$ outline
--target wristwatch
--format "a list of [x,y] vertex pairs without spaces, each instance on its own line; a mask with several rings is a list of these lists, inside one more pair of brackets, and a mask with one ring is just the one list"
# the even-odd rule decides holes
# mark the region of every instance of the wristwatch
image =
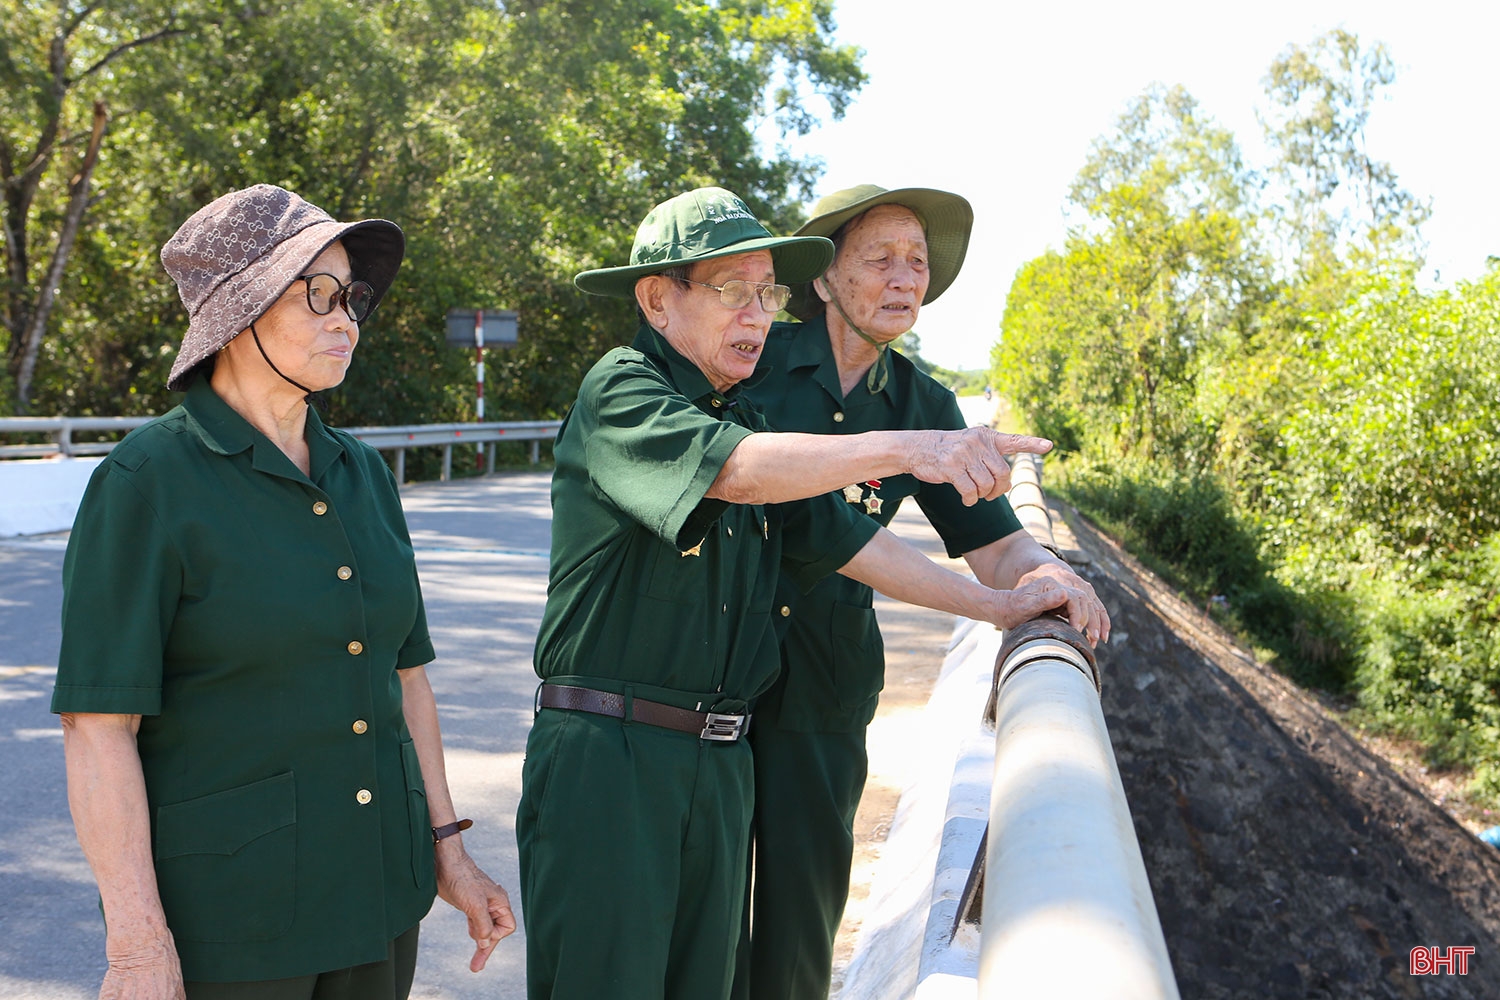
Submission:
[[472,827],[473,823],[472,819],[463,819],[438,827],[431,827],[434,844],[438,843],[443,839],[468,829]]

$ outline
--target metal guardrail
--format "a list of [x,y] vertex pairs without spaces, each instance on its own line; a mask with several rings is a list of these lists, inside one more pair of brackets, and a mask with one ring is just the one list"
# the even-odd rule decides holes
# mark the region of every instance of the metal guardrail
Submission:
[[487,446],[491,443],[506,441],[531,441],[529,456],[531,464],[539,463],[541,442],[554,439],[561,425],[561,420],[544,421],[433,424],[385,427],[367,427],[345,428],[355,437],[382,451],[395,451],[395,475],[398,483],[405,483],[405,453],[408,448],[441,446],[444,450],[440,479],[447,482],[451,476],[453,449],[455,445],[476,445],[480,447],[487,474],[495,472],[496,449]]
[[63,456],[68,457],[105,454],[114,447],[115,441],[89,442],[75,442],[72,437],[75,432],[112,432],[123,434],[155,418],[149,417],[14,417],[0,419],[0,435],[44,435],[52,439],[48,443],[0,445],[0,459]]
[[[541,442],[553,439],[561,425],[561,420],[431,424],[345,428],[349,433],[381,451],[395,451],[395,473],[398,483],[405,482],[405,450],[418,447],[443,447],[441,478],[445,481],[451,478],[453,448],[458,445],[476,445],[488,474],[495,471],[496,451],[490,444],[507,441],[530,441],[530,463],[539,462]],[[112,449],[117,441],[79,442],[72,440],[76,432],[114,432],[122,435],[154,418],[148,417],[30,417],[22,418],[0,418],[0,435],[44,435],[52,439],[47,443],[0,445],[0,459],[100,455]]]
[[[980,1000],[1040,996],[1055,1000],[1178,1000],[1179,994],[1100,703],[1098,671],[1084,637],[1064,621],[1041,619],[1010,630],[998,655],[989,706],[997,737],[988,829],[959,917],[978,903],[981,940],[977,991]],[[1022,454],[1013,465],[1013,503],[1034,539],[1056,552],[1049,515],[1040,490],[1041,458]]]

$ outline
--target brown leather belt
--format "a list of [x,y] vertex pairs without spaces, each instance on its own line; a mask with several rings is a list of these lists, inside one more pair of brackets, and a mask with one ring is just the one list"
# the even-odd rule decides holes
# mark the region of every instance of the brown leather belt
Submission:
[[[748,731],[751,716],[689,710],[634,697],[631,701],[631,721],[695,735],[704,740],[732,742],[738,740]],[[621,694],[580,687],[545,683],[538,689],[537,708],[553,708],[591,713],[621,719],[625,719],[625,697]]]

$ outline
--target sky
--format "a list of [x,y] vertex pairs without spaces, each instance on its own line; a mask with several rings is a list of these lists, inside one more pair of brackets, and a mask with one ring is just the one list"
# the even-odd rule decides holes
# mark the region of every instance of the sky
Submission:
[[786,142],[792,153],[822,157],[826,168],[817,195],[864,183],[940,188],[962,194],[974,204],[976,220],[967,260],[957,281],[938,301],[923,308],[916,329],[924,358],[951,369],[986,368],[1011,280],[1023,263],[1064,242],[1066,193],[1096,137],[1109,134],[1127,103],[1154,83],[1185,86],[1205,112],[1234,133],[1251,167],[1268,164],[1255,109],[1267,107],[1261,83],[1272,61],[1291,44],[1305,45],[1335,26],[1352,31],[1365,43],[1385,42],[1396,64],[1396,81],[1374,107],[1367,133],[1370,153],[1394,166],[1403,187],[1432,202],[1433,216],[1422,231],[1430,244],[1424,278],[1444,285],[1480,274],[1489,254],[1500,254],[1500,130],[1494,126],[1494,47],[1500,39],[1500,4],[1262,0],[1260,4],[1142,0],[1123,2],[990,3],[985,0],[838,0],[836,41],[862,47],[869,80],[844,118]]

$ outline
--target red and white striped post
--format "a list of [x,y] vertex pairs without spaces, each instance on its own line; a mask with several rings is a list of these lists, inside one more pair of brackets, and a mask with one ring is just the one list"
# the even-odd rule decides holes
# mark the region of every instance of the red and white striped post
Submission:
[[[484,356],[483,309],[476,309],[475,316],[476,383],[477,397],[476,417],[479,422],[483,422],[485,417],[484,396]],[[483,470],[486,449],[488,445],[481,443],[478,448],[476,456],[476,469]]]

